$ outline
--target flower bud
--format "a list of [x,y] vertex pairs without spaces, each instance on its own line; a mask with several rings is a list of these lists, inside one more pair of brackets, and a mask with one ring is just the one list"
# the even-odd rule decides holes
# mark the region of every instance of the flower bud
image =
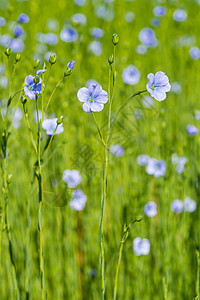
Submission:
[[64,77],[71,75],[73,69],[75,64],[75,61],[71,60],[73,61],[70,61],[67,65],[67,67],[65,71],[64,72]]
[[108,62],[111,66],[113,64],[114,60],[114,55],[112,53],[108,58]]
[[57,125],[60,125],[63,121],[63,116],[62,116],[58,118],[57,121]]
[[27,99],[23,94],[21,98],[21,103],[24,104],[26,104],[27,100]]
[[9,57],[11,54],[11,48],[6,48],[4,52],[7,57]]
[[119,36],[115,33],[116,34],[113,34],[112,38],[112,42],[115,46],[116,45],[119,43]]
[[33,66],[34,68],[38,68],[39,64],[40,64],[40,60],[38,59],[37,58],[34,62]]
[[52,53],[49,58],[49,63],[52,65],[56,63],[56,58],[57,60],[56,55],[55,53]]
[[19,62],[21,58],[21,54],[19,53],[17,53],[15,57],[15,63]]
[[72,71],[69,67],[64,71],[64,77],[71,75]]

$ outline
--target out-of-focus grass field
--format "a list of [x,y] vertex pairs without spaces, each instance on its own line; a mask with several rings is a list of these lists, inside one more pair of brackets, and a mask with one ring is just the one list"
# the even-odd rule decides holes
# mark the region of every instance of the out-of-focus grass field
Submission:
[[[134,98],[123,110],[118,118],[112,134],[111,144],[122,144],[126,153],[121,157],[109,156],[108,177],[108,194],[105,217],[105,257],[106,299],[113,299],[114,280],[124,223],[130,224],[137,216],[143,216],[143,220],[132,227],[128,238],[124,246],[119,272],[118,299],[128,300],[199,299],[199,276],[197,255],[200,244],[200,187],[199,152],[200,140],[199,135],[189,136],[186,130],[187,124],[192,124],[200,129],[200,123],[194,117],[195,111],[200,109],[199,89],[200,75],[200,61],[191,59],[189,49],[193,46],[200,46],[199,36],[200,28],[200,5],[195,1],[154,1],[140,0],[130,1],[118,0],[108,3],[100,0],[86,1],[84,6],[78,6],[72,0],[46,1],[32,0],[24,2],[1,0],[0,15],[6,19],[6,25],[0,28],[0,36],[10,32],[10,23],[15,22],[21,13],[26,13],[30,19],[29,23],[22,25],[25,36],[25,48],[18,63],[13,77],[11,95],[21,89],[26,75],[35,74],[33,66],[35,58],[42,59],[38,70],[42,68],[45,61],[47,70],[45,81],[49,75],[49,81],[46,87],[44,101],[47,101],[53,89],[62,76],[68,62],[74,60],[75,64],[72,74],[66,78],[56,91],[49,107],[47,116],[64,116],[63,124],[64,133],[56,135],[49,149],[43,169],[43,233],[45,280],[45,289],[48,299],[101,299],[101,277],[99,264],[100,246],[99,224],[101,207],[103,148],[92,115],[84,112],[77,98],[77,91],[86,85],[87,80],[94,79],[107,91],[109,66],[106,58],[113,53],[112,34],[117,33],[121,39],[116,48],[116,70],[118,74],[113,98],[112,113],[114,115],[122,102],[129,96],[138,91],[146,88],[148,74],[162,71],[166,73],[171,83],[177,82],[182,86],[179,95],[171,91],[163,102],[154,101],[154,108],[146,108],[143,104],[143,99],[148,93]],[[39,270],[38,233],[38,189],[36,180],[33,180],[33,166],[36,160],[24,115],[18,129],[12,128],[8,143],[8,173],[12,175],[8,198],[10,231],[12,236],[13,252],[20,295],[20,299],[26,299],[26,292],[30,286],[30,299],[40,299],[41,292]],[[0,272],[0,300],[15,299],[7,235],[3,230]],[[79,212],[73,210],[68,204],[71,198],[71,189],[67,189],[62,179],[62,174],[65,169],[75,169],[80,171],[83,180],[79,186],[87,196],[85,208]],[[145,168],[137,164],[136,159],[139,154],[145,154],[165,161],[167,166],[165,175],[159,179],[145,173]],[[154,28],[159,46],[150,49],[143,55],[136,53],[136,46],[140,44],[138,34],[145,27]],[[196,201],[197,207],[193,213],[185,212],[176,215],[171,209],[171,202],[176,199],[184,200],[187,195]],[[89,34],[92,27],[98,27],[104,30],[106,34],[99,40],[102,44],[102,55],[96,56],[88,51],[88,46],[95,39]],[[131,64],[135,65],[141,73],[140,81],[134,86],[123,84],[122,70]],[[151,247],[148,255],[136,256],[133,250],[133,241],[135,237],[147,238],[150,242]],[[58,35],[58,44],[44,46],[43,53],[39,53],[42,44],[35,39],[38,32],[43,33],[53,32]],[[80,34],[75,42],[64,43],[59,36],[65,24],[70,24]],[[184,172],[180,174],[176,173],[170,157],[174,153],[186,157],[187,161]],[[153,8],[158,5],[163,5],[167,10],[166,15],[160,18],[160,26],[152,27]],[[15,54],[12,53],[8,61],[2,45],[0,51],[1,64],[6,66],[5,76],[13,70]],[[35,138],[37,134],[37,126],[34,120],[35,102],[29,99],[27,105],[30,122]],[[113,13],[113,19],[109,21],[97,16],[94,11],[98,5],[103,5]],[[108,113],[108,104],[105,104],[104,111],[95,114],[104,136]],[[144,214],[144,207],[151,200],[157,204],[157,216],[150,218]],[[187,11],[188,17],[184,22],[173,21],[173,13],[178,7]],[[86,15],[87,21],[85,26],[73,23],[71,18],[76,12]],[[9,97],[9,88],[0,87],[0,106],[4,106]],[[44,59],[48,51],[56,53],[57,61],[50,70],[50,63]],[[131,23],[127,23],[124,16],[127,11],[132,11],[136,17]],[[50,19],[58,21],[55,30],[49,30],[47,24]],[[12,108],[19,102],[19,107],[22,111],[22,105],[17,95],[12,102]],[[42,145],[46,144],[47,136],[42,129]],[[135,117],[138,110],[143,115],[139,119]],[[186,42],[181,44],[180,37]],[[54,186],[55,180],[59,182]]]

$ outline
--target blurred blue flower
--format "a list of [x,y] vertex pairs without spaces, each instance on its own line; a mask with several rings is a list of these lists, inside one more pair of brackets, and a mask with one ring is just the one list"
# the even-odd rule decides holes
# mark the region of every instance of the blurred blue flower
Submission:
[[175,93],[175,94],[179,94],[180,93],[182,89],[180,83],[176,82],[173,82],[171,85],[171,91]]
[[108,95],[106,91],[102,90],[102,87],[98,84],[93,84],[88,87],[89,88],[84,87],[78,90],[77,97],[80,102],[84,102],[84,105],[83,103],[82,107],[85,112],[98,112],[102,110],[103,110],[105,102],[106,104],[108,100]]
[[149,202],[144,206],[144,210],[145,214],[149,217],[154,217],[157,213],[157,204],[155,202],[151,201]]
[[22,52],[24,49],[25,48],[24,43],[21,39],[18,38],[10,40],[10,44],[9,46],[11,49],[12,53],[15,53]]
[[196,110],[195,115],[195,119],[198,121],[200,121],[200,110]]
[[142,155],[137,156],[137,164],[141,166],[146,166],[147,165],[150,158],[149,155],[144,154],[140,154]]
[[156,6],[155,8],[154,6],[153,12],[155,16],[160,17],[164,16],[166,13],[166,8],[162,6]]
[[154,158],[150,158],[148,161],[146,168],[146,173],[150,175],[152,175],[157,178],[160,177],[164,176],[166,171],[166,164],[164,160],[158,160]]
[[126,22],[129,23],[133,22],[133,21],[135,18],[135,16],[133,12],[131,11],[129,11],[125,13],[124,17]]
[[1,27],[5,26],[6,22],[5,18],[1,17],[0,18],[0,27]]
[[177,214],[182,212],[183,210],[183,204],[182,200],[177,199],[175,200],[171,203],[171,210],[176,213],[177,213]]
[[129,65],[128,67],[123,70],[122,75],[123,82],[130,85],[134,85],[138,83],[140,79],[140,77],[141,75],[139,70],[133,65]]
[[[64,128],[63,128],[62,124],[60,124],[57,126],[57,122],[58,118],[53,118],[51,119],[45,119],[42,124],[42,127],[45,131],[46,129],[46,134],[49,135],[53,135],[55,129],[56,129],[55,133],[56,135],[64,132]],[[57,129],[55,128],[57,127]],[[40,119],[40,116],[39,117]]]
[[87,21],[86,16],[84,14],[78,13],[76,15],[75,13],[72,17],[72,20],[75,24],[79,24],[83,26],[86,25]]
[[84,206],[85,208],[85,204],[87,200],[87,199],[86,195],[81,191],[83,190],[77,189],[72,192],[72,199],[69,204],[70,204],[71,208],[74,210],[79,211],[83,210]]
[[68,43],[69,42],[73,42],[77,40],[78,36],[78,35],[77,31],[73,28],[65,28],[61,31],[60,36],[61,40]]
[[15,37],[19,37],[22,36],[24,31],[23,30],[20,26],[16,26],[14,30],[14,35]]
[[114,146],[114,144],[110,146],[110,153],[117,157],[122,157],[124,155],[125,151],[123,147],[119,144],[115,144]]
[[80,184],[82,179],[81,176],[80,172],[77,170],[70,170],[68,169],[64,171],[62,177],[63,181],[66,183],[69,188],[75,188]]
[[155,18],[154,18],[150,20],[152,21],[151,22],[152,26],[157,27],[159,27],[161,23],[159,19]]
[[56,45],[58,42],[58,38],[57,34],[53,33],[48,33],[44,35],[44,42],[49,45]]
[[94,38],[100,38],[104,36],[104,30],[100,29],[102,28],[95,27],[93,28],[91,28],[90,33]]
[[171,87],[169,80],[167,76],[164,72],[158,71],[155,75],[152,73],[148,74],[147,79],[148,77],[149,81],[147,85],[146,84],[147,89],[152,97],[153,97],[158,101],[163,101],[166,97],[166,92],[170,91]]
[[99,18],[104,19],[104,20],[109,22],[113,20],[114,16],[114,12],[112,8],[111,7],[107,7],[104,5],[99,5],[95,7],[95,13]]
[[102,54],[102,46],[100,42],[98,41],[92,41],[89,45],[88,49],[93,55],[98,56]]
[[181,9],[178,9],[174,11],[173,15],[173,19],[178,22],[182,22],[186,20],[187,19],[187,15],[186,11],[185,11]]
[[195,60],[199,59],[200,57],[200,49],[197,47],[192,47],[191,49],[190,47],[189,53],[191,58]]
[[6,89],[8,84],[8,78],[5,76],[3,76],[2,78],[1,76],[0,83],[1,88]]
[[58,31],[59,27],[59,23],[57,19],[48,19],[47,24],[48,29],[54,31]]
[[139,237],[138,237],[133,240],[133,249],[136,255],[138,256],[143,255],[147,255],[150,251],[150,243],[148,239],[142,239]]
[[20,14],[18,18],[18,22],[23,23],[28,23],[29,21],[29,16],[27,14],[23,13],[21,14]]
[[[44,84],[42,84],[42,80],[39,76],[39,81],[36,85],[34,82],[34,80],[36,77],[31,76],[33,75],[28,75],[25,79],[25,84],[24,91],[25,95],[31,99],[36,99],[36,95],[37,95],[38,98],[41,93],[42,93],[42,88],[44,91]],[[37,76],[41,73],[45,72],[47,70],[38,70],[36,73]],[[35,93],[36,91],[36,94]]]
[[192,136],[197,135],[199,132],[198,128],[196,126],[192,125],[187,125],[186,130],[187,128],[187,133]]
[[142,45],[137,45],[136,48],[136,52],[141,55],[142,55],[146,54],[148,48],[146,47],[148,46]]
[[86,1],[87,0],[74,0],[75,4],[79,6],[84,6]]
[[186,161],[187,163],[187,158],[185,157],[179,157],[178,160],[176,168],[176,172],[180,174],[182,174],[184,172]]
[[142,43],[146,46],[151,47],[156,47],[158,43],[157,40],[154,30],[151,28],[146,27],[148,28],[144,28],[140,31],[139,36],[139,38],[141,42]]
[[196,202],[189,197],[186,197],[184,201],[184,211],[189,212],[190,212],[190,213],[195,211],[196,209]]

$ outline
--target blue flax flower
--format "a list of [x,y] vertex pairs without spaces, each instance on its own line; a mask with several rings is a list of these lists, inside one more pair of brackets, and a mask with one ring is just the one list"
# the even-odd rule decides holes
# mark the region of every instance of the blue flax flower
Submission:
[[144,206],[144,210],[145,214],[149,217],[154,217],[157,213],[157,204],[155,202],[151,201],[149,202]]
[[183,204],[182,200],[177,199],[175,200],[171,203],[171,210],[176,213],[178,214],[182,212],[184,207],[183,208]]
[[166,165],[165,161],[161,160],[158,160],[154,158],[150,158],[148,161],[146,168],[146,172],[147,174],[152,175],[156,178],[158,178],[164,176],[166,171]]
[[192,136],[197,135],[199,132],[198,128],[196,126],[192,125],[187,125],[186,130],[187,128],[187,133]]
[[71,201],[70,200],[70,205],[73,210],[79,211],[83,210],[83,209],[85,206],[87,200],[87,196],[81,191],[83,190],[77,189],[73,191],[72,196],[73,197]]
[[101,85],[97,84],[90,84],[88,88],[84,87],[78,90],[77,97],[80,102],[84,102],[84,104],[82,106],[83,110],[90,113],[93,112],[98,112],[102,110],[103,110],[105,102],[106,104],[108,100],[108,95],[106,91],[102,90],[102,89]]
[[155,98],[157,101],[161,101],[165,99],[166,97],[166,92],[170,91],[171,87],[170,82],[169,84],[169,79],[165,73],[160,71],[155,74],[155,75],[152,73],[148,74],[147,79],[148,77],[149,81],[146,87],[151,96]]
[[[45,68],[44,70],[38,70],[35,77],[31,75],[28,75],[25,79],[25,84],[24,91],[25,95],[31,99],[36,99],[36,94],[37,96],[38,97],[42,92],[43,89],[44,91],[44,84],[42,84],[42,79],[39,77],[37,76],[40,74],[46,72]],[[36,83],[34,82],[35,78],[38,78],[38,83]]]
[[136,255],[138,256],[143,255],[147,255],[150,251],[150,243],[148,239],[142,239],[139,237],[138,237],[133,240],[133,249]]
[[82,178],[80,172],[77,170],[70,170],[68,169],[64,171],[62,177],[63,181],[66,183],[69,188],[76,188],[81,182]]
[[21,14],[20,14],[18,18],[18,22],[23,23],[28,23],[29,21],[29,16],[27,14],[23,13]]

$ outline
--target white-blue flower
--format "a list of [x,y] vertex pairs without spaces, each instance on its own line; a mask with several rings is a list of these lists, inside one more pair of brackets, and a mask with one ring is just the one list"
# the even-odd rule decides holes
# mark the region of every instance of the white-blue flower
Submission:
[[[56,135],[64,132],[64,128],[63,128],[62,124],[60,124],[57,126],[57,120],[59,119],[55,118],[51,118],[53,119],[45,119],[42,124],[42,127],[45,131],[46,129],[46,134],[49,135],[53,135],[54,132],[54,130]],[[55,128],[57,127],[57,129]],[[56,132],[55,130],[56,129]]]
[[149,217],[154,217],[157,213],[157,204],[155,202],[151,201],[149,202],[144,206],[144,210],[145,214]]
[[71,208],[74,210],[79,211],[83,210],[83,209],[85,206],[87,200],[87,196],[81,191],[83,190],[77,189],[73,191],[72,195],[72,199],[69,204],[70,204]]
[[133,249],[136,255],[138,256],[143,255],[147,255],[150,251],[150,243],[148,239],[142,239],[139,237],[138,237],[133,240]]
[[139,70],[133,65],[129,65],[128,67],[123,70],[122,75],[123,82],[130,85],[134,85],[138,83],[140,79],[141,74]]
[[93,112],[99,112],[104,109],[104,104],[107,103],[108,99],[108,95],[106,91],[102,90],[102,87],[98,84],[90,84],[88,88],[84,87],[78,90],[77,97],[80,102],[84,102],[84,104],[82,106],[83,110],[90,113]]
[[70,170],[68,169],[64,171],[62,177],[63,181],[66,183],[69,188],[75,188],[80,184],[82,179],[81,176],[80,172],[77,170]]

